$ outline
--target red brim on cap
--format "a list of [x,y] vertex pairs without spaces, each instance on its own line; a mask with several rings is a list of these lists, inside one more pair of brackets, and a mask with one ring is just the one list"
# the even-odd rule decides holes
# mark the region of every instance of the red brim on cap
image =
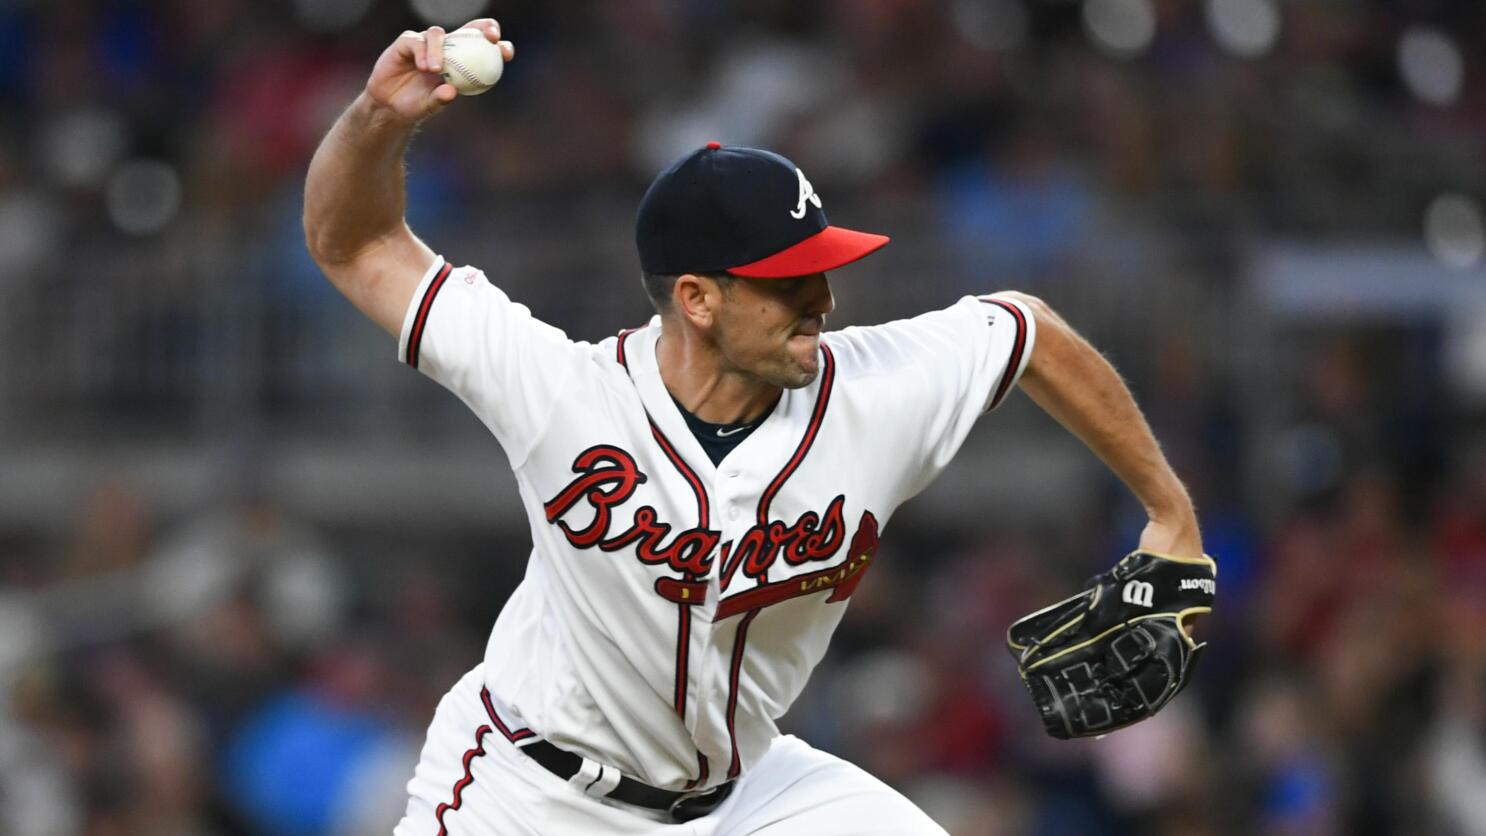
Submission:
[[890,237],[832,226],[828,226],[821,231],[786,249],[758,261],[728,269],[728,274],[750,278],[786,278],[810,275],[835,269],[865,257],[888,243]]

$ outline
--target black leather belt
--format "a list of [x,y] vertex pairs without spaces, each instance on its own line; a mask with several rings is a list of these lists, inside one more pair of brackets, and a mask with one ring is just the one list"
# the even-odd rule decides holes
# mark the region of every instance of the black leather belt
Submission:
[[[699,792],[662,790],[621,775],[618,785],[604,797],[628,804],[667,812],[678,823],[701,817],[710,813],[728,797],[735,784],[730,781],[708,790]],[[549,771],[565,781],[579,773],[584,759],[542,739],[518,748]]]

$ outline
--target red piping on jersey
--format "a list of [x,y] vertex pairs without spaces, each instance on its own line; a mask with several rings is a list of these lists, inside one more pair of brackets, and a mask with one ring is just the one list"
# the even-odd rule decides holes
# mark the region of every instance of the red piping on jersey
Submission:
[[786,465],[769,485],[761,497],[758,509],[758,523],[763,526],[767,526],[769,522],[768,512],[770,504],[785,482],[799,466],[811,447],[817,435],[829,402],[832,390],[835,370],[834,358],[830,349],[822,341],[821,348],[823,359],[820,389],[810,422],[799,445]]
[[[689,682],[689,658],[691,603],[680,603],[678,607],[678,617],[674,695],[675,710],[684,723]],[[709,526],[709,502],[705,488],[699,477],[686,463],[653,420],[649,422],[652,435],[674,467],[690,485],[696,499],[698,511],[698,526],[704,530]],[[685,581],[692,582],[699,580],[698,576],[688,572],[683,575]],[[619,343],[622,351],[623,337]]]
[[731,662],[726,721],[731,749],[731,759],[727,777],[730,781],[738,776],[740,769],[740,760],[736,737],[735,720],[742,660],[746,644],[748,628],[760,610],[751,610],[738,625]]
[[987,410],[994,409],[1001,401],[1009,389],[1021,362],[1026,343],[1027,329],[1025,315],[1017,305],[1000,299],[978,297],[981,302],[999,307],[1011,314],[1017,325],[1017,331],[1006,369],[1003,373],[1002,379]]
[[[768,510],[774,498],[787,480],[795,471],[808,453],[818,433],[828,406],[834,382],[835,364],[831,350],[822,341],[821,348],[823,361],[820,386],[815,407],[805,433],[791,458],[771,482],[761,497],[758,508],[758,525],[766,532],[769,525]],[[736,738],[735,719],[742,659],[745,651],[748,628],[759,613],[759,608],[749,611],[740,624],[736,635],[729,680],[729,694],[726,719],[731,749],[731,757],[728,780],[736,778],[740,769],[740,760]],[[727,569],[725,577],[730,577],[745,549],[737,548],[734,553],[732,563]],[[760,579],[761,585],[768,583],[765,577]]]
[[[678,602],[678,616],[674,705],[678,715],[684,724],[689,681],[689,655],[691,608],[694,604],[704,602],[704,598],[690,603]],[[705,530],[708,526],[710,517],[710,504],[704,485],[693,469],[689,467],[654,421],[647,415],[653,436],[673,465],[692,488],[698,507],[698,527]],[[627,357],[625,347],[628,336],[648,326],[649,324],[621,331],[616,341],[616,360],[628,371]],[[698,750],[699,775],[685,786],[690,789],[708,778],[708,763],[706,757]],[[683,581],[690,583],[701,581],[698,575],[683,572]]]
[[648,324],[640,326],[634,328],[624,329],[618,334],[616,349],[617,361],[628,371],[627,359],[625,349],[625,343],[628,336],[649,326]]
[[442,803],[438,807],[436,811],[436,820],[439,825],[438,836],[447,836],[447,830],[444,821],[445,814],[450,810],[458,810],[462,803],[462,790],[473,782],[473,778],[471,770],[474,758],[486,755],[482,741],[483,737],[491,731],[491,727],[487,725],[481,725],[475,733],[475,746],[464,753],[463,758],[464,771],[462,777],[454,784],[451,801]]
[[[793,474],[813,444],[827,408],[833,387],[835,367],[833,354],[826,345],[822,343],[823,364],[820,387],[812,416],[800,443],[787,463],[762,494],[758,508],[758,525],[767,537],[769,522],[768,515],[769,507],[786,480]],[[747,550],[739,544],[732,551],[732,559],[724,569],[721,578],[721,586],[725,589]]]
[[433,301],[453,269],[451,264],[446,261],[425,292],[410,332],[405,360],[408,366],[418,368],[420,343]]
[[688,665],[690,634],[691,606],[683,604],[678,606],[678,621],[676,645],[676,656],[673,704],[678,715],[685,723],[685,712],[689,681],[688,676]]
[[653,420],[651,418],[650,425],[652,434],[674,466],[690,485],[696,499],[698,508],[698,526],[706,530],[709,524],[709,503],[705,488],[699,477],[685,462]]
[[698,777],[688,782],[684,787],[688,790],[692,789],[707,780],[709,773],[709,768],[707,758],[698,750],[699,773]]
[[488,688],[481,688],[481,698],[487,714],[496,727],[513,745],[518,741],[535,736],[535,732],[528,728],[520,729],[512,732],[498,715],[493,706]]

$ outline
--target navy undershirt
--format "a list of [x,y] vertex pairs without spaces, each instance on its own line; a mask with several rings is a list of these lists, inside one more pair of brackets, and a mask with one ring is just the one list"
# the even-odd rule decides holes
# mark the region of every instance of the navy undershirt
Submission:
[[724,457],[766,420],[778,402],[777,398],[775,403],[762,415],[751,421],[742,423],[716,424],[705,421],[694,415],[676,400],[676,405],[693,433],[714,465],[718,465]]

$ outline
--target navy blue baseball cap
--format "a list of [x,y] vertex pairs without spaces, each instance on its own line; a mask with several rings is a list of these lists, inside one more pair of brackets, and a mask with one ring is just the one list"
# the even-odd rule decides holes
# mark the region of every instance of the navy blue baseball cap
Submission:
[[670,165],[654,180],[642,200],[637,214],[636,238],[642,269],[648,274],[665,275],[725,273],[748,278],[785,278],[829,271],[862,258],[887,244],[889,237],[829,225],[819,197],[797,165],[772,151],[710,143]]

